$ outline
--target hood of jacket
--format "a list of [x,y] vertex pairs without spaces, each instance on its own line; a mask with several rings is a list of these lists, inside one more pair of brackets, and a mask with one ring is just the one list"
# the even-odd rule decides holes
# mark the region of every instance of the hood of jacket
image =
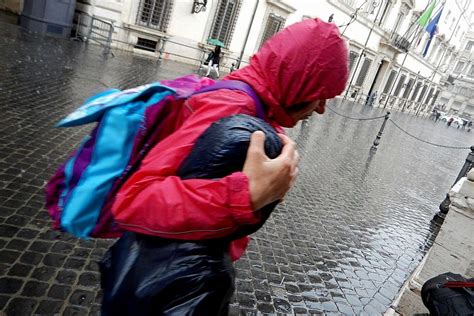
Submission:
[[335,24],[323,22],[319,19],[308,19],[288,26],[266,41],[262,47],[250,60],[249,65],[228,75],[223,79],[240,80],[246,82],[253,88],[267,107],[267,114],[269,118],[274,120],[279,124],[286,127],[293,127],[297,123],[289,116],[285,110],[295,105],[320,99],[330,99],[343,92],[348,76],[348,56],[347,45],[341,37]]

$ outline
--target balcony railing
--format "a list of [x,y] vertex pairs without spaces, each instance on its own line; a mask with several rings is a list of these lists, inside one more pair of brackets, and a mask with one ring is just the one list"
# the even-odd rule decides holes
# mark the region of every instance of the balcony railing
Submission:
[[408,52],[411,42],[406,38],[398,34],[394,33],[391,38],[391,44],[404,52]]

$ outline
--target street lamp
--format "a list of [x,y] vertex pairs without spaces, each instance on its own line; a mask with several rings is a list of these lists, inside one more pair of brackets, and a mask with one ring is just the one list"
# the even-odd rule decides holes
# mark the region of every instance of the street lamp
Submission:
[[191,13],[195,13],[204,12],[206,11],[207,0],[202,0],[202,2],[199,0],[193,0],[193,5]]

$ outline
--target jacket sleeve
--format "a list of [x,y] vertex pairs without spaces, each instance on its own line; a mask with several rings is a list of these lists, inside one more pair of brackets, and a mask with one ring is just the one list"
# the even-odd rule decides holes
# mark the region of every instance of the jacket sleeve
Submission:
[[[238,230],[239,226],[256,223],[260,220],[251,207],[248,179],[241,171],[217,180],[197,179],[182,180],[176,176],[176,172],[184,159],[190,152],[196,139],[207,129],[212,122],[224,117],[241,113],[256,115],[252,100],[241,92],[224,93],[220,90],[194,97],[188,100],[188,106],[194,111],[179,129],[156,145],[145,158],[139,170],[126,182],[117,195],[113,208],[114,217],[119,225],[126,230],[168,238],[188,240],[198,240],[224,237]],[[240,94],[239,98],[235,98],[235,94]]]

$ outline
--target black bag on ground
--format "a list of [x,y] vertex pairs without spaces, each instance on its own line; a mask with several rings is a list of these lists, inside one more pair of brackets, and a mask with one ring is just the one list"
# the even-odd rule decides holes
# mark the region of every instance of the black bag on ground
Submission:
[[461,275],[448,272],[430,279],[425,282],[422,288],[421,293],[422,300],[424,304],[430,312],[430,315],[474,315],[474,278],[470,279],[467,279]]
[[[233,234],[224,239],[195,242],[173,240],[127,232],[107,251],[101,264],[103,296],[102,315],[227,315],[229,303],[234,290],[234,270],[228,252],[229,241],[254,232],[263,225],[277,204],[276,202],[257,211],[261,219],[258,225],[251,225],[241,228]],[[260,129],[266,134],[265,151],[270,158],[276,158],[281,152],[282,144],[274,129],[260,119],[245,115],[235,115],[218,121],[210,126],[198,139],[190,154],[181,165],[178,174],[182,179],[197,178],[216,179],[241,170],[245,161],[251,133]]]

